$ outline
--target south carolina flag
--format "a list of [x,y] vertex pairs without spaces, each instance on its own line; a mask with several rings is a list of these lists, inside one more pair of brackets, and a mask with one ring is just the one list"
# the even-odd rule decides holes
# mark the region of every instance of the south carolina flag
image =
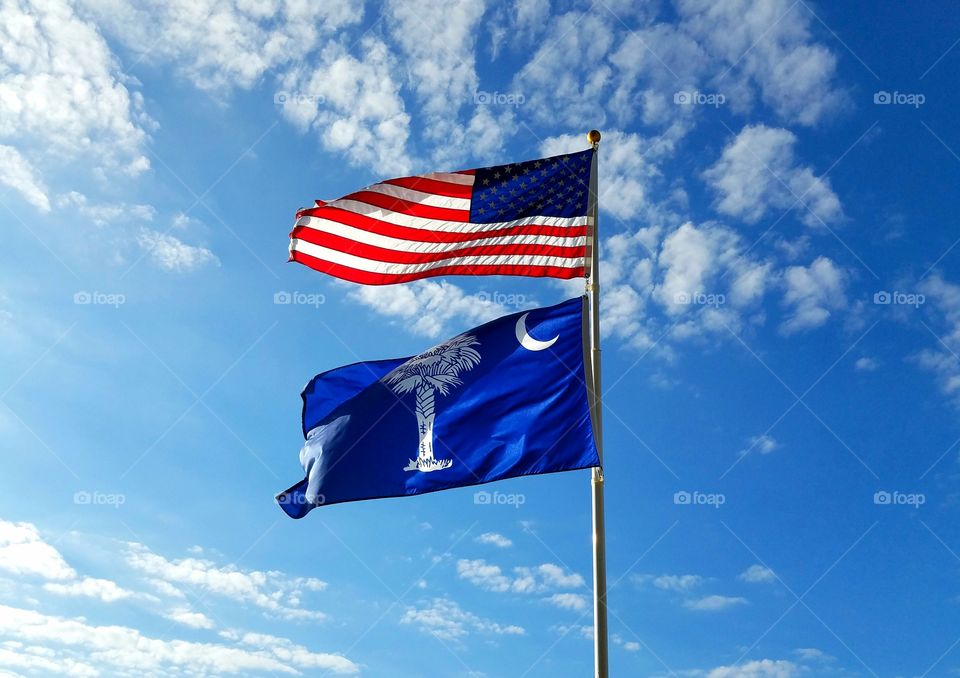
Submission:
[[575,298],[557,305],[505,316],[459,335],[413,357],[357,363],[325,372],[313,378],[303,391],[303,430],[306,441],[299,458],[306,477],[276,497],[281,508],[293,518],[300,518],[317,506],[364,499],[404,496],[473,485],[514,477],[599,466],[587,390],[584,357],[584,298]]

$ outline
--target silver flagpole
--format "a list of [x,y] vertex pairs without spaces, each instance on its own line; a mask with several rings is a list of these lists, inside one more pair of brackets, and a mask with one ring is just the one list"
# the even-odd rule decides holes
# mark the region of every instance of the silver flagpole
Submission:
[[589,274],[586,281],[586,290],[590,300],[590,318],[591,378],[590,391],[596,442],[601,466],[593,468],[592,475],[594,621],[595,678],[608,678],[608,647],[604,496],[601,371],[600,326],[600,302],[598,212],[598,152],[601,135],[598,130],[591,130],[587,136],[594,150],[592,165],[589,196],[589,211],[592,217],[592,227],[590,231],[590,257]]

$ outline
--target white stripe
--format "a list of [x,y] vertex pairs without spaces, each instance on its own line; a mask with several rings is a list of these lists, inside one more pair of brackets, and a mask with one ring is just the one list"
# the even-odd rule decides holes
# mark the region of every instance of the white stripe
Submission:
[[[515,226],[536,225],[564,227],[592,225],[592,216],[566,217],[533,216],[505,222],[477,223],[439,220],[402,214],[354,200],[337,200],[335,206],[344,210],[373,218],[391,224],[426,230],[454,232],[468,232],[503,229]],[[304,215],[301,219],[314,218]]]
[[[377,193],[407,201],[442,208],[461,210],[470,210],[471,199],[444,196],[390,184],[373,184],[363,190]],[[339,199],[328,204],[338,207]]]
[[423,178],[461,185],[473,185],[475,180],[475,175],[471,175],[455,173],[436,172],[418,176]]
[[316,245],[299,239],[291,239],[290,250],[300,252],[325,261],[368,272],[389,275],[417,273],[451,265],[462,266],[497,266],[514,265],[544,267],[577,268],[584,266],[584,256],[571,258],[539,255],[485,255],[452,257],[434,262],[407,264],[376,261]]
[[475,239],[459,242],[428,242],[395,238],[374,233],[326,219],[311,217],[304,217],[297,223],[310,229],[328,233],[362,243],[388,249],[409,252],[435,252],[459,249],[479,245],[522,244],[570,247],[586,247],[586,236],[510,235]]

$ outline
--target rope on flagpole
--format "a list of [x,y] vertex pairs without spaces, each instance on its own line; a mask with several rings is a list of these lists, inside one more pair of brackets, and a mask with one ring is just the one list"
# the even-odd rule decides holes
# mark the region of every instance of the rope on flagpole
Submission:
[[608,678],[608,641],[604,498],[601,371],[600,326],[600,301],[598,211],[598,157],[601,135],[598,130],[592,130],[586,135],[594,151],[592,163],[589,196],[589,211],[592,217],[589,275],[586,281],[586,290],[590,303],[590,340],[591,356],[590,361],[591,375],[590,394],[595,428],[594,432],[600,463],[592,472],[593,565],[595,678]]

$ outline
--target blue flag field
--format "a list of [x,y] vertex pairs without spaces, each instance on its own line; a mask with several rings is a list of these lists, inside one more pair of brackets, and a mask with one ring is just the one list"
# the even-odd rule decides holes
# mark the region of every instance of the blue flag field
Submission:
[[557,305],[504,316],[454,337],[414,357],[356,363],[314,376],[303,391],[303,429],[306,441],[299,457],[306,477],[276,497],[279,505],[289,516],[299,519],[318,506],[365,499],[406,496],[530,475],[599,466],[590,412],[584,356],[584,298],[574,298]]

